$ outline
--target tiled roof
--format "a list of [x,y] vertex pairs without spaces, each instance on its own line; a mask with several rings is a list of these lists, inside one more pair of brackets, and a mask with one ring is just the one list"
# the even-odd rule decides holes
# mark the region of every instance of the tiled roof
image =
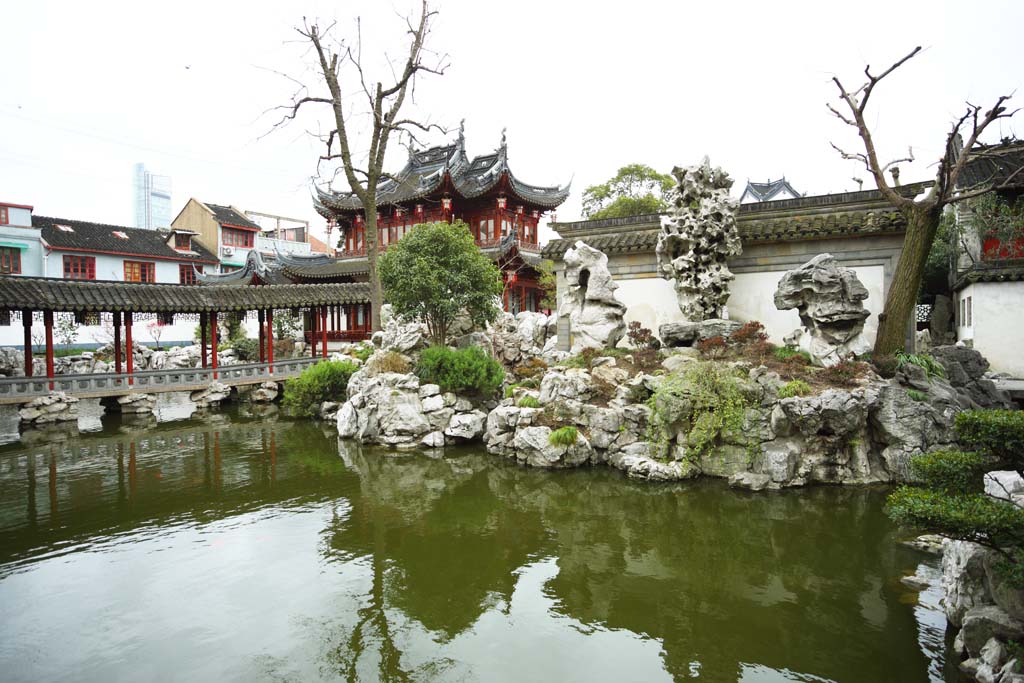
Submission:
[[1024,170],[1020,170],[1024,165],[1024,141],[1009,141],[1001,144],[976,148],[958,180],[958,187],[965,188],[990,182],[995,189],[1017,189],[1024,188]]
[[4,308],[61,311],[86,311],[109,312],[116,311],[190,313],[209,311],[253,310],[261,308],[285,309],[315,305],[332,305],[369,302],[369,289],[366,283],[297,284],[244,287],[130,283],[102,281],[84,281],[14,276],[0,276],[0,299]]
[[592,247],[606,253],[653,252],[656,248],[659,233],[655,231],[645,231],[643,232],[626,232],[615,234],[596,235],[591,237],[581,237],[573,239],[558,239],[549,241],[542,250],[541,254],[544,259],[560,260],[568,249],[578,240],[582,240]]
[[743,196],[749,194],[754,197],[757,201],[770,201],[783,192],[788,192],[793,198],[803,196],[789,184],[785,177],[778,180],[770,180],[765,183],[755,183],[748,180]]
[[266,258],[257,250],[251,250],[248,254],[245,264],[237,270],[231,272],[218,274],[197,274],[197,280],[201,285],[244,286],[252,284],[254,277],[267,284],[288,284],[300,280],[331,280],[342,277],[368,273],[368,267],[365,259],[338,260],[325,254],[318,254],[303,256],[279,253],[272,258]]
[[[216,256],[195,240],[191,240],[192,253],[177,251],[167,243],[172,234],[168,231],[127,227],[76,220],[33,215],[32,220],[33,227],[39,228],[43,239],[55,250],[84,251],[136,256],[154,259],[218,263]],[[115,233],[123,233],[127,238],[119,237]],[[64,226],[72,229],[66,230],[56,226]]]
[[[496,187],[503,177],[507,177],[512,195],[525,203],[545,209],[555,208],[568,198],[570,185],[547,187],[531,185],[517,179],[509,169],[506,146],[504,140],[497,151],[470,160],[466,154],[464,137],[460,133],[456,143],[414,152],[410,155],[405,167],[391,178],[380,183],[377,193],[378,206],[411,202],[422,199],[440,191],[449,178],[455,195],[467,198],[481,196]],[[329,216],[332,211],[357,211],[362,209],[361,201],[351,192],[335,192],[328,189],[317,188],[316,210],[324,216]]]
[[1008,259],[1004,260],[984,261],[978,263],[958,277],[954,289],[958,290],[970,284],[981,282],[1001,282],[1024,281],[1024,259]]
[[262,229],[260,225],[254,222],[240,212],[229,206],[220,205],[203,202],[203,204],[213,212],[218,223],[259,230]]

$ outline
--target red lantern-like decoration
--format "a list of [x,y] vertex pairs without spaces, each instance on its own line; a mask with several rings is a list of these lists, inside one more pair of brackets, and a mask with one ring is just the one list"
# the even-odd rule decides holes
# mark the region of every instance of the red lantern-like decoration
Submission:
[[443,211],[447,212],[451,211],[452,207],[452,200],[449,196],[445,196],[441,198],[441,203]]
[[497,197],[497,208],[500,210],[504,210],[507,205],[507,201],[506,197],[502,195],[502,196]]

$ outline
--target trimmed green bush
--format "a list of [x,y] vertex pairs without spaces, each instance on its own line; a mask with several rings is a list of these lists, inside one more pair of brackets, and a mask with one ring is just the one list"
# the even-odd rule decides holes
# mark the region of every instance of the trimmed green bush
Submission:
[[541,408],[541,405],[538,399],[532,396],[528,395],[520,399],[518,403],[518,407],[527,408]]
[[565,426],[551,432],[549,436],[549,444],[556,446],[570,446],[576,444],[578,437],[578,431],[576,427],[572,426]]
[[1015,460],[1017,469],[1024,467],[1024,411],[1012,410],[973,410],[959,413],[955,419],[955,426],[961,440],[966,445],[998,458]]
[[910,486],[901,486],[888,498],[887,511],[892,518],[902,524],[935,531],[950,538],[972,541],[991,548],[1003,549],[1018,546],[1024,541],[1024,510],[1006,502],[980,493],[952,495],[946,491]]
[[912,457],[910,465],[911,472],[928,487],[949,493],[981,492],[983,488],[982,483],[982,474],[993,465],[991,459],[977,453],[954,451],[934,451]]
[[806,382],[802,380],[791,380],[780,388],[778,394],[779,398],[785,398],[809,395],[812,391],[811,386]]
[[437,384],[443,391],[484,396],[493,396],[503,383],[505,374],[501,364],[491,357],[480,347],[473,346],[457,350],[442,346],[434,346],[423,350],[415,371],[422,382]]
[[350,377],[359,369],[354,363],[343,361],[322,361],[303,371],[298,377],[288,380],[285,384],[284,405],[292,410],[294,414],[304,416],[313,416],[317,414],[322,403],[326,401],[344,401],[347,397],[347,388]]

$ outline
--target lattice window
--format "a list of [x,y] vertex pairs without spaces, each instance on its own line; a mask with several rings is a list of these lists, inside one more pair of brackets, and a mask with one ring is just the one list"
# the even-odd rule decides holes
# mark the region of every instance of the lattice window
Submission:
[[22,272],[21,267],[21,250],[17,248],[2,247],[0,250],[0,273],[9,274],[19,274]]
[[95,257],[88,256],[64,255],[63,257],[64,279],[87,280],[96,280],[96,261]]
[[127,259],[124,263],[124,280],[127,282],[133,282],[150,283],[155,282],[155,262],[150,262],[128,261]]

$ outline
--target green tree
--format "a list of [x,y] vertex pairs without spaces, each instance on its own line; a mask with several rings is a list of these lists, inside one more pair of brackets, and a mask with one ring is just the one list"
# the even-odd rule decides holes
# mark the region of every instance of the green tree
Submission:
[[611,218],[661,212],[668,209],[663,197],[665,193],[675,185],[671,175],[663,174],[644,164],[630,164],[619,169],[615,176],[604,183],[585,188],[583,195],[583,216],[589,219]]
[[465,314],[476,324],[481,325],[495,319],[498,313],[496,301],[502,292],[500,271],[477,247],[467,225],[458,220],[454,223],[431,223],[416,226],[406,237],[391,246],[379,259],[378,266],[384,297],[392,305],[396,315],[404,319],[419,319],[426,323],[433,345],[446,345],[449,329],[456,317]]
[[542,260],[537,269],[540,273],[538,284],[543,293],[540,303],[541,308],[552,310],[557,309],[557,278],[554,267],[554,262],[550,260]]

